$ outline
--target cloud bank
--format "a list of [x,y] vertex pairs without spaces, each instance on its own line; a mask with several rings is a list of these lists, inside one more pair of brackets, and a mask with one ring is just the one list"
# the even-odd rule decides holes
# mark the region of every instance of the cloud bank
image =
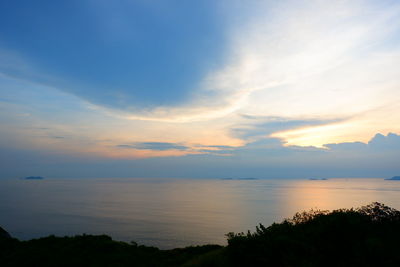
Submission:
[[[397,175],[400,171],[398,160],[400,156],[400,135],[391,133],[385,136],[379,133],[367,143],[358,142],[334,144],[327,144],[325,149],[310,147],[285,147],[282,142],[277,139],[270,138],[258,141],[239,148],[225,147],[218,147],[222,153],[227,152],[230,156],[221,156],[216,154],[202,153],[176,157],[156,157],[132,160],[114,159],[81,155],[56,154],[50,151],[37,150],[9,149],[2,147],[0,151],[0,166],[2,170],[0,177],[5,178],[23,177],[33,173],[38,173],[49,178],[94,177],[156,177],[199,178],[251,177],[264,178],[319,178],[342,177],[380,177],[385,178]],[[15,170],[15,160],[19,161],[19,169]],[[159,149],[165,145],[154,147],[153,143],[149,148]],[[171,149],[176,149],[172,144]]]

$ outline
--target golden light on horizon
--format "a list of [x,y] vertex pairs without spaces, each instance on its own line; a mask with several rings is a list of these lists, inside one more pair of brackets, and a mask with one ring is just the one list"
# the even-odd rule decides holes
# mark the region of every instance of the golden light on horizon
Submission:
[[351,124],[347,123],[338,123],[336,124],[332,124],[317,126],[307,127],[274,133],[270,136],[275,138],[279,138],[285,140],[285,146],[312,146],[316,147],[323,148],[325,144],[335,143],[342,142],[349,142],[348,136],[342,135],[338,135],[338,132],[345,130],[347,128],[351,127]]

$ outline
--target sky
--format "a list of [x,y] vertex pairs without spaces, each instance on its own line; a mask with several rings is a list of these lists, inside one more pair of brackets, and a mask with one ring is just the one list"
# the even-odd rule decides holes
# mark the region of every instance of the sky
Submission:
[[36,175],[54,178],[115,177],[167,177],[200,178],[253,177],[261,178],[388,177],[400,174],[400,3],[396,0],[334,0],[258,1],[254,0],[188,1],[103,0],[39,1],[0,1],[0,178],[12,178]]

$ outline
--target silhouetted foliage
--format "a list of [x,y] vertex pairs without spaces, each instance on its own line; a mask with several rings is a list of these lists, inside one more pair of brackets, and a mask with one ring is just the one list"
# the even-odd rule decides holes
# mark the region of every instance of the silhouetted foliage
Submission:
[[7,232],[0,228],[0,266],[400,266],[400,212],[394,209],[379,203],[374,203],[357,209],[341,209],[330,212],[326,211],[314,210],[307,212],[296,213],[291,219],[287,219],[280,223],[275,223],[268,227],[261,225],[257,226],[255,232],[239,233],[228,233],[228,246],[210,245],[163,250],[153,247],[142,246],[134,242],[130,243],[115,241],[105,235],[96,236],[90,235],[82,235],[71,237],[57,237],[53,236],[27,241],[20,241],[9,236]]
[[400,212],[396,210],[379,203],[373,203],[357,209],[345,209],[335,210],[331,212],[315,210],[308,212],[296,213],[292,219],[287,219],[280,223],[265,227],[260,224],[254,233],[228,233],[228,252],[230,257],[237,266],[400,266]]
[[135,243],[131,244],[112,240],[109,236],[103,235],[96,236],[92,235],[81,235],[72,237],[57,237],[53,236],[27,241],[19,241],[15,239],[0,240],[0,266],[179,266],[197,257],[222,248],[220,245],[208,245],[169,250],[161,250],[157,248],[139,245]]
[[8,232],[7,232],[2,228],[0,226],[0,240],[2,239],[6,239],[11,238],[11,237]]

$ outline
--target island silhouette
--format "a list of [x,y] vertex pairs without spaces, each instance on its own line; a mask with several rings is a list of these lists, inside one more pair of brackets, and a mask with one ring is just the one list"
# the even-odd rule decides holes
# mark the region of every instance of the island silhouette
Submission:
[[29,180],[41,180],[45,178],[41,176],[29,176],[22,179]]

